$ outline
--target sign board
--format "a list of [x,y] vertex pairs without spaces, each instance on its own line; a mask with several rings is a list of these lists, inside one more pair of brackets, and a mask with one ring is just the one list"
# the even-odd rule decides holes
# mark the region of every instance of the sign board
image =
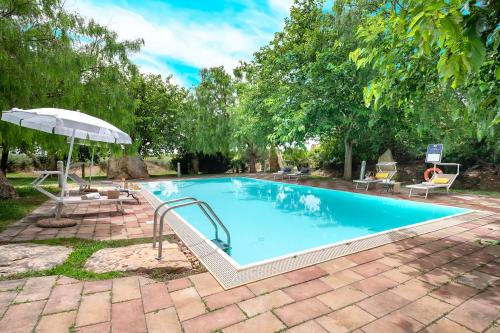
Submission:
[[426,163],[440,163],[442,158],[443,146],[443,144],[429,144],[427,148],[426,159]]

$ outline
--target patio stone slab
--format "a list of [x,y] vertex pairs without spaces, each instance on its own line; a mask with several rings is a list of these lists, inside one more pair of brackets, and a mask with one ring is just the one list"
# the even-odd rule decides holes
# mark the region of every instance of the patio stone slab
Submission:
[[31,271],[42,270],[46,270],[61,264],[67,259],[72,250],[69,248],[62,246],[51,246],[35,244],[14,244],[0,245],[0,276],[3,276]]
[[183,252],[181,252],[176,244],[166,243],[163,246],[163,257],[160,261],[156,259],[156,254],[157,250],[152,248],[151,244],[142,244],[116,248],[108,248],[100,250],[93,254],[87,261],[84,268],[92,272],[101,273],[115,271],[138,271],[142,272],[160,268],[170,272],[180,272],[188,270],[192,268],[191,264]]

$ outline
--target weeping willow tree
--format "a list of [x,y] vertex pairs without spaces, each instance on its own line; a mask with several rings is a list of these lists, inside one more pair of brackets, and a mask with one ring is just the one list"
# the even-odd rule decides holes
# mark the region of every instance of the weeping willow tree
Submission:
[[[118,41],[117,34],[91,20],[87,20],[75,13],[71,13],[63,7],[65,1],[55,0],[0,0],[0,110],[7,110],[15,107],[22,108],[53,107],[76,109],[111,122],[126,131],[133,126],[134,100],[130,92],[131,79],[137,75],[137,68],[131,62],[128,57],[131,52],[137,52],[143,44],[143,40],[125,41]],[[0,144],[2,148],[1,172],[5,172],[9,151],[16,149],[29,150],[42,149],[55,157],[62,157],[67,148],[66,139],[29,130],[0,122]],[[0,186],[8,187],[6,180],[4,176],[0,180]]]
[[193,157],[191,162],[194,173],[199,173],[199,157],[201,154],[212,155],[219,153],[228,154],[230,149],[231,126],[230,119],[230,108],[234,105],[235,97],[235,88],[231,77],[222,67],[203,68],[200,72],[201,80],[200,84],[196,87],[193,94],[188,96],[184,108],[185,115],[180,119],[182,146],[180,150],[189,154]]

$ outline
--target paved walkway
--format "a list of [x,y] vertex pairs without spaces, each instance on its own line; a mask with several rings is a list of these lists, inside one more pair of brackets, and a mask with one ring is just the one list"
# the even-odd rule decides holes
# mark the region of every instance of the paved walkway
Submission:
[[83,282],[63,277],[52,276],[0,282],[0,332],[120,332],[214,332],[274,332],[282,330],[289,332],[352,332],[362,333],[433,332],[437,333],[454,332],[499,332],[500,304],[500,247],[478,239],[500,239],[500,213],[477,220],[358,253],[225,291],[208,272],[164,283],[136,276],[105,281]]
[[[50,216],[54,205],[52,201],[47,201],[26,217],[12,224],[4,231],[0,235],[0,241],[5,242],[39,240],[55,238],[70,238],[75,237],[83,239],[106,240],[127,239],[152,237],[153,233],[153,225],[146,222],[153,220],[154,209],[140,196],[141,204],[131,203],[124,203],[125,212],[124,216],[117,212],[114,205],[97,203],[85,203],[65,208],[64,213],[77,222],[77,226],[62,228],[41,228],[36,226],[36,221],[43,217]],[[172,233],[172,230],[166,226],[165,234]]]

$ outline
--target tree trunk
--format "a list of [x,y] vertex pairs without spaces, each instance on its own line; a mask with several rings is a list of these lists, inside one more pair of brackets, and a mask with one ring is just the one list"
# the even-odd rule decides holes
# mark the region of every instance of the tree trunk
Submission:
[[85,164],[86,163],[82,162],[81,169],[82,174],[82,178],[85,178]]
[[270,149],[269,166],[269,171],[274,172],[278,171],[280,169],[279,162],[276,150],[276,147],[272,146]]
[[199,158],[196,156],[192,158],[192,165],[193,173],[196,175],[200,174],[199,173]]
[[7,171],[7,165],[9,153],[9,148],[7,145],[3,145],[0,163],[0,169],[5,175]]
[[2,171],[0,171],[0,198],[1,200],[10,199],[14,199],[19,198],[15,189],[9,182]]
[[351,180],[352,178],[352,153],[353,143],[350,139],[345,139],[344,144],[345,142],[345,150],[344,167],[344,171],[343,178],[346,180]]
[[249,155],[249,172],[252,173],[256,173],[256,163],[257,157],[255,153],[253,152],[252,151]]

